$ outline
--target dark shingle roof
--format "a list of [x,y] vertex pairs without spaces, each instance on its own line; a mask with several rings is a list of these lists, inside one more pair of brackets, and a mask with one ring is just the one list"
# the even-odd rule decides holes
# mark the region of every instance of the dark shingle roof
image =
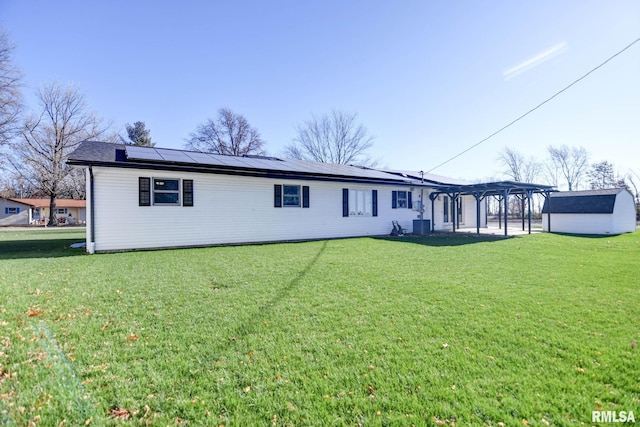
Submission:
[[558,192],[550,194],[550,200],[546,198],[543,208],[542,213],[549,213],[549,204],[551,207],[551,213],[560,214],[608,214],[613,213],[616,196],[625,188],[613,188],[610,189],[578,191]]
[[69,156],[68,163],[72,165],[89,165],[126,168],[135,167],[193,171],[209,173],[223,173],[262,176],[366,182],[379,182],[412,185],[417,182],[410,177],[404,177],[369,168],[347,165],[343,165],[259,156],[232,156],[172,149],[145,147],[90,141],[85,141]]

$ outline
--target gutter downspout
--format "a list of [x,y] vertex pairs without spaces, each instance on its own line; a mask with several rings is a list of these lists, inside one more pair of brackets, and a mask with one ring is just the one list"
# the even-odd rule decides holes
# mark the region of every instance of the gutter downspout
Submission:
[[90,164],[88,170],[89,172],[89,184],[90,192],[89,190],[90,198],[90,235],[87,247],[87,251],[90,255],[95,253],[95,217],[94,186],[94,177],[92,167]]

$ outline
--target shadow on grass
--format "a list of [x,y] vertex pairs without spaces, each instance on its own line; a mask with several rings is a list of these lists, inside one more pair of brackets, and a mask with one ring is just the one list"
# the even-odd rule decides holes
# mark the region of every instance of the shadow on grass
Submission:
[[456,246],[480,243],[501,241],[515,236],[504,236],[468,233],[437,232],[423,236],[415,236],[411,235],[401,236],[378,236],[374,239],[395,242],[409,243],[435,247],[444,246]]
[[625,234],[577,234],[557,232],[552,231],[550,234],[567,237],[585,238],[596,239],[610,238],[620,236]]
[[48,239],[18,240],[0,241],[0,260],[7,259],[51,258],[84,255],[86,254],[85,248],[70,248],[71,244],[80,242],[82,240],[77,238],[69,239],[52,238]]
[[326,239],[319,250],[314,257],[310,259],[306,266],[301,270],[284,286],[275,293],[272,298],[255,308],[254,315],[234,328],[231,332],[231,335],[235,341],[256,332],[264,320],[275,307],[284,299],[291,295],[296,289],[302,280],[316,264],[326,249],[328,242]]

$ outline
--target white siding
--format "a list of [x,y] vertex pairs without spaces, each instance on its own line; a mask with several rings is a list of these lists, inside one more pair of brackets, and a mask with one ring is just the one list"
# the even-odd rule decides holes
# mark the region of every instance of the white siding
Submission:
[[[618,234],[630,232],[634,232],[636,228],[635,206],[633,196],[626,189],[616,195],[614,210],[613,214],[551,214],[551,232],[579,234]],[[548,231],[548,215],[543,213],[542,217],[543,231]]]
[[[441,194],[434,202],[434,215],[435,219],[434,228],[437,231],[445,231],[452,230],[453,226],[450,206],[451,202],[451,197]],[[462,216],[460,224],[460,228],[476,227],[476,201],[475,197],[467,195],[468,196],[461,196],[462,200]],[[480,204],[480,227],[486,227],[486,201],[483,199]],[[432,201],[425,195],[426,203],[425,218],[430,218],[431,214],[431,205]],[[446,196],[449,206],[448,222],[444,223],[444,202]]]
[[[398,220],[403,227],[412,230],[412,220],[418,218],[418,212],[410,209],[391,209],[392,190],[409,190],[408,187],[317,181],[289,180],[239,176],[94,167],[95,233],[95,251],[102,251],[221,244],[390,234],[392,220]],[[193,179],[194,207],[156,206],[138,207],[138,177],[177,179]],[[342,217],[342,188],[378,190],[378,217]],[[310,208],[292,207],[274,208],[274,184],[310,186]],[[413,201],[419,200],[420,191],[413,190]],[[87,239],[89,244],[91,223],[88,223]],[[424,217],[429,220],[430,210],[428,206]],[[91,199],[87,203],[89,221]]]
[[[579,234],[611,234],[610,226],[611,222],[611,214],[561,214],[555,213],[551,215],[551,232]],[[548,231],[548,221],[547,214],[542,214],[543,231]]]
[[636,212],[634,199],[631,193],[626,190],[622,190],[617,196],[613,214],[611,218],[611,233],[618,234],[636,231]]
[[[23,225],[28,225],[30,221],[30,207],[24,204],[2,198],[0,198],[0,226]],[[14,208],[20,211],[16,214],[9,214],[5,213],[7,208]]]

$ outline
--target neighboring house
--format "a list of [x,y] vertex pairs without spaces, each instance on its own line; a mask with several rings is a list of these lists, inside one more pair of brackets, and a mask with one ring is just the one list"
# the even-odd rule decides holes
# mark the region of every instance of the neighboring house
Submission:
[[549,231],[549,222],[551,232],[579,234],[618,234],[636,231],[636,212],[634,199],[631,193],[625,188],[615,188],[611,189],[561,192],[552,193],[543,206],[542,215],[543,231]]
[[[60,224],[84,224],[86,221],[86,200],[62,199],[56,199],[56,210],[55,215]],[[26,220],[23,224],[45,224],[49,217],[50,202],[49,198],[11,198],[10,200],[27,207]]]
[[30,205],[14,199],[0,197],[0,226],[26,225],[30,224]]
[[441,184],[430,175],[387,172],[360,167],[257,156],[237,157],[198,152],[85,141],[69,156],[68,165],[86,168],[87,190],[87,252],[92,252],[280,241],[383,235],[390,234],[393,219],[399,221],[402,227],[412,231],[414,223],[422,215],[425,231],[452,229],[454,217],[452,209],[456,209],[456,224],[476,228],[477,211],[482,213],[478,226],[486,226],[484,203],[469,195],[459,195],[455,208],[446,195],[429,198]]

